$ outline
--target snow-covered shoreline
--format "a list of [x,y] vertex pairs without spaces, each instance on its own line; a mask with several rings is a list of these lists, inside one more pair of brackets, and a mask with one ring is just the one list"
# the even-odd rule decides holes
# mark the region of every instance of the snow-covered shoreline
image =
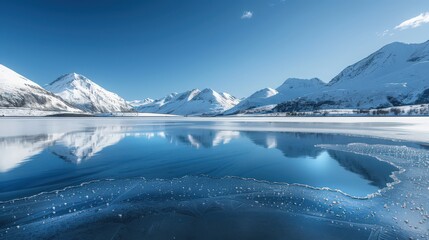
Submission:
[[126,112],[99,113],[76,112],[60,111],[55,111],[39,110],[28,108],[0,108],[0,117],[59,117],[57,116],[78,117],[84,116],[93,117],[164,117],[175,116],[177,115],[166,114],[148,113]]
[[0,117],[42,117],[46,116],[63,114],[67,114],[71,116],[74,114],[77,115],[86,115],[90,116],[90,114],[81,112],[58,111],[48,110],[40,110],[29,108],[1,108],[0,106]]
[[339,117],[265,117],[256,117],[236,116],[234,117],[198,118],[188,118],[189,120],[198,121],[208,121],[239,122],[258,123],[268,122],[272,124],[270,127],[257,125],[246,127],[241,126],[237,129],[237,126],[219,125],[214,128],[242,130],[247,131],[269,131],[300,132],[329,133],[363,136],[418,142],[429,144],[429,118],[420,116],[416,117],[405,116],[395,117],[378,116],[370,117],[347,116]]

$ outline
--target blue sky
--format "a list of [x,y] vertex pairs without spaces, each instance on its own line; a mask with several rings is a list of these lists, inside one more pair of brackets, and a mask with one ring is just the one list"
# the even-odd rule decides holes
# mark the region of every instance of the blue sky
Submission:
[[[429,24],[424,13],[429,12],[429,0],[325,0],[321,1],[297,0],[180,0],[117,1],[41,0],[35,1],[11,0],[2,2],[0,9],[0,63],[43,85],[48,83],[64,73],[75,72],[81,73],[107,89],[117,93],[127,99],[158,98],[174,91],[179,92],[194,88],[209,87],[219,91],[226,91],[238,97],[244,97],[263,87],[276,87],[289,77],[311,78],[316,76],[327,82],[347,66],[363,58],[384,45],[394,41],[409,42],[423,42],[429,39]],[[405,20],[417,18],[400,26]]]

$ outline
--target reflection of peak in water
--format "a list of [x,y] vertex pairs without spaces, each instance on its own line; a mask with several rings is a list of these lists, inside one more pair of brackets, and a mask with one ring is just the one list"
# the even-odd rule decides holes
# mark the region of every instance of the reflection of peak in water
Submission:
[[214,147],[215,146],[222,144],[226,144],[230,143],[231,140],[239,137],[240,136],[240,132],[238,131],[220,131],[216,132],[215,136],[212,142]]
[[158,137],[165,138],[165,132],[161,131],[162,132],[145,132],[141,133],[127,134],[127,136],[131,136],[130,135],[137,137],[144,137],[149,140],[155,137]]
[[221,131],[210,130],[196,129],[181,129],[179,130],[169,131],[165,132],[166,138],[170,140],[171,143],[183,143],[192,146],[196,148],[204,147],[205,148],[209,148],[217,146],[222,144],[226,144],[230,143],[232,139],[239,138],[241,133],[238,131],[227,131],[229,130]]
[[[326,150],[314,146],[328,142],[340,144],[341,143],[349,143],[353,137],[341,135],[335,135],[315,133],[299,133],[259,132],[246,132],[245,134],[256,144],[268,148],[277,148],[287,157],[292,158],[309,157],[316,158]],[[329,150],[328,154],[340,164],[344,169],[357,174],[363,178],[370,181],[371,185],[381,188],[385,187],[387,183],[392,182],[390,174],[398,169],[390,164],[378,160],[372,157],[350,153]]]
[[69,161],[78,164],[83,160],[86,160],[92,157],[96,154],[101,151],[106,147],[113,145],[117,143],[127,135],[123,131],[123,127],[117,126],[110,127],[102,127],[96,128],[92,130],[87,131],[75,132],[68,133],[64,136],[54,145],[50,147],[52,153],[67,161]]
[[38,135],[28,136],[12,137],[0,138],[0,173],[4,173],[9,171],[17,167],[21,164],[26,161],[33,156],[40,153],[47,147],[53,144],[55,140],[61,137],[61,134],[40,134]]
[[244,133],[251,141],[257,145],[262,146],[266,148],[276,148],[280,150],[286,157],[295,158],[304,157],[309,156],[315,158],[322,152],[322,149],[313,147],[317,144],[320,144],[328,140],[329,141],[332,137],[325,134],[309,133],[296,133],[274,132],[251,132],[249,131]]
[[[298,133],[276,132],[248,131],[244,132],[227,130],[199,129],[165,129],[162,133],[165,138],[169,139],[171,143],[183,143],[198,148],[200,147],[209,148],[223,144],[228,144],[233,139],[239,138],[243,132],[254,144],[262,146],[266,148],[276,148],[282,151],[286,157],[293,157],[293,158],[310,156],[316,158],[322,151],[322,149],[314,147],[315,145],[335,141],[340,143],[347,142],[348,137],[336,135],[313,133]],[[148,139],[159,134],[155,132],[146,133]]]
[[158,137],[170,139],[170,142],[182,142],[193,146],[197,148],[201,146],[206,147],[210,147],[229,143],[231,139],[239,137],[239,131],[209,131],[205,130],[183,131],[185,129],[180,129],[180,133],[175,131],[167,132],[163,131],[151,132],[128,132],[134,129],[133,127],[115,126],[110,126],[108,127],[100,127],[88,129],[84,131],[71,132],[66,134],[54,145],[50,146],[51,152],[64,160],[79,164],[81,161],[89,159],[107,147],[116,144],[126,136],[140,137],[143,136],[149,140],[155,137]]
[[341,166],[349,171],[356,173],[363,177],[365,179],[371,181],[371,184],[380,188],[386,187],[386,184],[394,180],[390,177],[390,173],[400,170],[395,167],[389,163],[378,160],[373,157],[340,151],[328,150],[329,155],[338,162]]

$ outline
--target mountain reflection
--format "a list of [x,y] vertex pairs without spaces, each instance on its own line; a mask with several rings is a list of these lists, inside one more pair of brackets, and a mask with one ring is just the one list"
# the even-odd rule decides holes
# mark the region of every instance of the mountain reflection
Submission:
[[127,135],[124,132],[124,128],[117,126],[110,127],[99,127],[94,129],[90,129],[86,131],[78,132],[73,132],[65,134],[61,139],[56,142],[56,144],[50,146],[49,149],[52,153],[67,161],[69,161],[78,164],[82,161],[89,159],[107,147],[118,143],[122,139]]
[[197,148],[203,147],[204,148],[208,148],[215,147],[219,145],[226,144],[230,143],[232,140],[240,137],[240,132],[236,131],[221,131],[202,129],[186,129],[186,131],[183,129],[172,129],[165,132],[165,137],[172,143],[180,143],[191,146]]
[[[77,164],[90,159],[99,154],[107,147],[118,144],[121,140],[127,137],[144,137],[148,141],[153,141],[158,138],[169,144],[181,144],[195,148],[212,148],[231,143],[235,139],[243,138],[248,139],[255,145],[281,151],[286,160],[292,161],[307,158],[315,159],[312,165],[318,164],[318,160],[322,160],[327,157],[335,159],[342,168],[357,174],[362,178],[369,180],[372,185],[380,187],[390,181],[389,175],[396,168],[370,157],[358,156],[354,154],[334,151],[327,151],[314,146],[325,143],[346,144],[356,140],[349,136],[325,134],[248,131],[239,131],[204,129],[180,127],[144,127],[102,126],[104,127],[85,128],[80,131],[74,131],[58,134],[45,134],[29,136],[0,138],[0,173],[9,172],[45,150],[66,161]],[[259,167],[264,167],[265,162],[261,160]],[[232,166],[232,160],[228,163],[223,164]],[[240,166],[244,169],[247,167]]]
[[372,185],[379,187],[384,187],[389,182],[391,182],[390,174],[394,171],[397,171],[398,169],[392,165],[379,161],[370,156],[359,155],[359,161],[356,160],[356,155],[351,153],[345,152],[335,151],[329,150],[328,152],[330,156],[338,162],[342,167],[351,172],[357,173],[363,178],[369,180]]
[[59,134],[43,134],[28,136],[21,136],[0,138],[0,173],[4,173],[12,170],[29,160],[34,156],[40,154],[43,150],[47,149],[57,156],[64,160],[78,164],[83,160],[89,159],[107,147],[116,144],[127,135],[124,133],[125,127],[112,126],[110,127],[103,127],[86,129],[82,131],[78,131]]
[[353,137],[342,135],[336,135],[316,133],[285,133],[271,132],[267,133],[263,132],[245,132],[246,136],[255,144],[268,148],[272,148],[274,147],[281,151],[285,157],[298,159],[302,157],[310,157],[315,159],[324,153],[328,154],[332,158],[337,161],[340,166],[349,171],[360,175],[361,177],[370,181],[372,185],[379,187],[385,187],[387,182],[391,182],[390,174],[397,169],[393,166],[380,161],[372,157],[337,151],[328,151],[314,146],[316,145],[329,143],[342,144],[346,144],[350,143]]
[[44,150],[48,146],[52,145],[55,140],[61,137],[61,135],[55,134],[40,134],[40,135],[13,137],[0,138],[0,173],[4,173],[12,170],[31,158],[33,156],[38,154]]
[[295,158],[309,156],[314,158],[318,156],[323,150],[319,148],[313,147],[318,144],[329,143],[335,140],[337,142],[346,142],[347,138],[345,138],[339,135],[336,136],[332,135],[313,133],[301,133],[267,132],[245,132],[245,134],[254,144],[262,146],[266,148],[276,148],[280,150],[286,157]]

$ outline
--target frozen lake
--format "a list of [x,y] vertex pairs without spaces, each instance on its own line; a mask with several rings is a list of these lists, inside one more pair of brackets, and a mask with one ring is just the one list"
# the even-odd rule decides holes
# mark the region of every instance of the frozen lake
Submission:
[[[101,231],[96,235],[105,238],[123,237],[128,238],[178,239],[201,238],[216,239],[259,238],[266,235],[271,239],[282,239],[287,236],[303,239],[315,237],[322,233],[330,238],[371,239],[388,238],[428,237],[428,207],[429,184],[428,180],[429,152],[424,136],[413,131],[425,125],[425,119],[369,120],[313,119],[300,119],[281,121],[281,118],[194,118],[0,118],[0,209],[0,236],[4,238],[23,237],[93,238],[94,230],[111,226],[112,231]],[[302,229],[302,224],[309,226],[311,230]]]

